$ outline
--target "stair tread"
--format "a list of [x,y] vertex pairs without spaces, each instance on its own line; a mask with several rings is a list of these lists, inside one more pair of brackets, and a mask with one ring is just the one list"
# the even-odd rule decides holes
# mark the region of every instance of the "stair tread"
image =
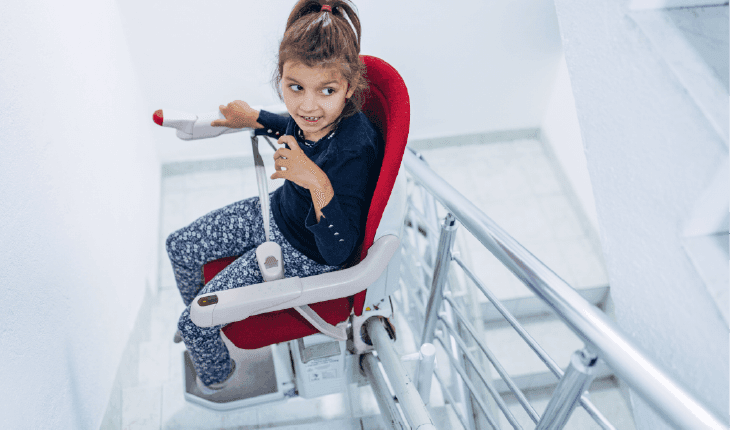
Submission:
[[[494,354],[510,376],[514,378],[550,373],[549,369],[511,326],[485,330],[484,337],[486,345]],[[535,323],[522,324],[526,330],[558,365],[561,369],[565,369],[569,363],[570,357],[574,351],[583,348],[583,343],[561,320],[548,320]],[[499,379],[499,375],[493,370],[494,379]]]

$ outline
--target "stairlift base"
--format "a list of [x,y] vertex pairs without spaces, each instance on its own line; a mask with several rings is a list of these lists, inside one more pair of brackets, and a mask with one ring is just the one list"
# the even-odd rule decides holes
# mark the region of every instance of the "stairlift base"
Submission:
[[275,344],[254,350],[244,350],[236,347],[221,333],[224,341],[239,370],[233,379],[222,389],[211,395],[203,395],[197,386],[195,369],[187,350],[182,352],[183,370],[182,375],[184,397],[186,401],[212,410],[223,411],[246,408],[263,404],[276,403],[294,397],[312,398],[345,391],[349,385],[365,386],[369,384],[368,380],[359,370],[359,355],[353,355],[346,348],[347,342],[335,340],[322,334],[317,334],[283,343]]

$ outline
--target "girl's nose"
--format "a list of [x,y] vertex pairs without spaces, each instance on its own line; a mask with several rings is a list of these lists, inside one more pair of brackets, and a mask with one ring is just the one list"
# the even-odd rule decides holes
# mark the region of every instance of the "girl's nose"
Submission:
[[306,94],[303,99],[300,108],[304,111],[308,112],[310,111],[314,111],[316,108],[316,102],[314,96],[311,94]]

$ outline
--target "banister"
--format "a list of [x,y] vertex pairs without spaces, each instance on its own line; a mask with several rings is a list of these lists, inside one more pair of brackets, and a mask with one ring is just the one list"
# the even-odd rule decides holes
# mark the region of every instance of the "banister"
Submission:
[[683,428],[727,429],[727,425],[717,413],[711,411],[699,401],[684,387],[672,378],[654,362],[612,321],[601,311],[586,300],[568,284],[502,229],[465,197],[435,173],[411,151],[407,150],[403,158],[403,164],[414,180],[430,193],[481,243],[535,294],[551,307],[576,335],[580,337],[599,357],[611,367],[617,376],[626,382],[671,424]]

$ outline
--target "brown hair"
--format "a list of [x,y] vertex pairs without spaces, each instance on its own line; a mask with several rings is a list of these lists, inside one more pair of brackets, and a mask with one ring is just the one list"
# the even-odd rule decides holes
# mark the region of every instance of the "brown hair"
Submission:
[[[274,74],[273,85],[282,99],[281,84],[284,64],[289,60],[311,67],[336,67],[354,90],[353,96],[346,102],[341,117],[351,116],[360,110],[363,100],[362,94],[367,87],[365,76],[365,67],[359,57],[361,30],[359,18],[355,6],[348,0],[300,0],[294,7],[288,19],[285,32],[279,48],[278,57],[278,66]],[[321,9],[325,5],[330,6],[331,12]]]

